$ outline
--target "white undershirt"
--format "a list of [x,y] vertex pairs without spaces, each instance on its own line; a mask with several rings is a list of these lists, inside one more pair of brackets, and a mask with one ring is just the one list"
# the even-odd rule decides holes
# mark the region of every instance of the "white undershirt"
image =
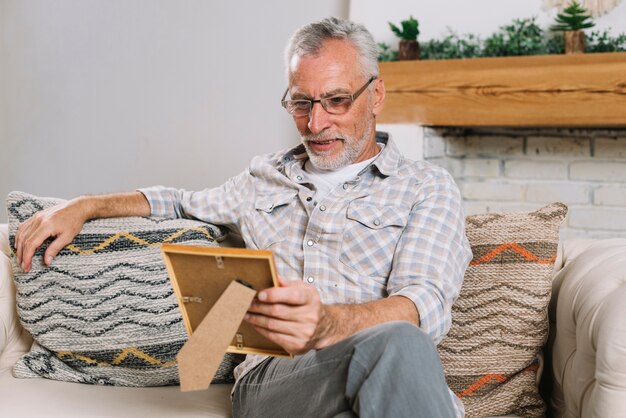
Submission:
[[361,171],[376,159],[384,147],[384,144],[379,144],[380,150],[378,154],[367,160],[349,165],[335,170],[319,169],[312,164],[310,159],[305,162],[304,169],[309,175],[309,180],[316,186],[317,190],[316,200],[319,201],[323,199],[331,190],[333,188],[355,178]]

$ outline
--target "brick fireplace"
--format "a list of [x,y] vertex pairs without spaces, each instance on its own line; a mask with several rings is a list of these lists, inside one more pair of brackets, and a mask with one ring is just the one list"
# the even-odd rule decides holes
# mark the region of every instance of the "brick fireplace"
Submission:
[[461,190],[467,214],[501,211],[521,211],[532,210],[554,201],[561,201],[569,206],[569,214],[562,228],[562,238],[583,237],[603,238],[612,237],[626,237],[626,129],[540,129],[504,128],[428,128],[404,125],[404,130],[387,125],[395,139],[400,133],[399,144],[406,151],[409,138],[412,142],[408,154],[413,158],[422,158],[447,169],[454,177]]
[[380,130],[389,130],[410,159],[425,159],[448,169],[460,186],[467,214],[532,210],[554,201],[560,201],[570,206],[569,214],[562,228],[562,238],[579,237],[626,237],[626,52],[616,53],[461,59],[453,60],[405,61],[380,63],[381,74],[386,86],[385,106],[380,118]]

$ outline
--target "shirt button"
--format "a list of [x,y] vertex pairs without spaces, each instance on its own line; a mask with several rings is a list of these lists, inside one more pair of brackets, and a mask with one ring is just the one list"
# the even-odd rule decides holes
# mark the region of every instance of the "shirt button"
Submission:
[[311,202],[312,201],[312,197],[310,196],[306,198],[307,203],[308,202]]
[[303,180],[302,179],[302,176],[299,175],[295,178],[299,181]]
[[323,205],[321,206],[320,207],[320,211],[325,211],[326,209],[327,208]]
[[307,279],[308,284],[309,283],[313,283],[314,282],[314,278],[311,276],[310,275]]
[[376,219],[373,221],[374,225],[379,226],[380,224],[380,220],[378,219]]
[[307,243],[308,246],[311,247],[314,245],[314,241],[312,240],[308,240]]
[[347,185],[349,184],[345,183],[343,185],[343,189],[346,190],[347,190],[349,186]]

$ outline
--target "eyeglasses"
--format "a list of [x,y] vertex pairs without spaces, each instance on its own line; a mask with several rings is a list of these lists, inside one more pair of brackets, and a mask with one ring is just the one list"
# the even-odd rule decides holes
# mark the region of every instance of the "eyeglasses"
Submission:
[[378,76],[372,76],[363,86],[354,93],[350,95],[337,95],[316,100],[305,99],[289,100],[285,100],[289,90],[289,88],[287,88],[281,100],[282,105],[292,116],[299,117],[308,116],[312,109],[314,103],[320,103],[324,110],[330,114],[339,115],[346,113],[350,108],[353,103]]

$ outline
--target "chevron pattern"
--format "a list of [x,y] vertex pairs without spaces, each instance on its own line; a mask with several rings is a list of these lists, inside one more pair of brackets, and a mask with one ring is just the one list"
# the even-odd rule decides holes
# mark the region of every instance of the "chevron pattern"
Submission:
[[438,347],[449,386],[463,400],[467,417],[495,416],[511,414],[528,417],[539,417],[544,415],[544,406],[536,388],[537,356],[547,337],[548,326],[547,307],[550,299],[552,270],[557,251],[559,227],[567,212],[565,205],[557,203],[530,213],[490,214],[471,216],[466,219],[466,232],[473,251],[473,258],[466,272],[464,282],[458,299],[452,308],[452,325],[448,334]]
[[118,366],[124,363],[129,359],[137,359],[141,365],[148,365],[160,367],[169,367],[177,365],[175,360],[164,361],[152,356],[139,348],[124,348],[116,354],[112,361],[106,361],[98,360],[102,353],[98,353],[91,356],[83,354],[68,352],[57,352],[56,355],[60,360],[75,360],[83,363],[86,365],[101,367]]
[[[175,358],[187,337],[180,312],[158,247],[162,242],[209,246],[215,246],[225,233],[215,226],[188,220],[170,220],[146,218],[119,218],[89,221],[72,243],[63,249],[49,268],[43,265],[41,256],[45,246],[34,255],[32,272],[24,273],[14,264],[18,314],[24,326],[36,341],[31,351],[16,364],[14,374],[19,377],[41,376],[52,379],[86,383],[131,386],[158,386],[178,383],[178,373]],[[15,191],[8,196],[9,228],[11,245],[19,223],[41,210],[61,202],[61,200],[40,198]],[[215,381],[220,382],[233,381],[232,369],[239,359],[229,354],[225,359]]]

